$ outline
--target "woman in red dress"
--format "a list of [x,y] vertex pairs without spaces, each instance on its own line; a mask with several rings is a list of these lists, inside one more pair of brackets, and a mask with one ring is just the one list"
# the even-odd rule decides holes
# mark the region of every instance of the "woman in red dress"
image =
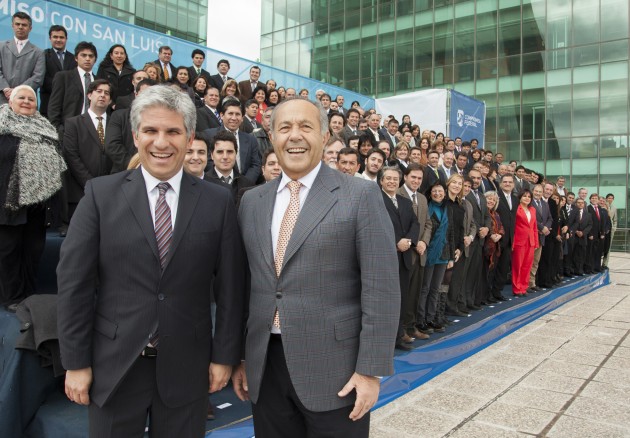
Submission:
[[536,214],[535,208],[531,206],[532,194],[529,190],[524,190],[519,195],[519,204],[516,214],[515,228],[512,253],[512,284],[514,296],[527,296],[526,291],[528,287],[530,271],[533,263],[534,255],[534,251],[539,245]]

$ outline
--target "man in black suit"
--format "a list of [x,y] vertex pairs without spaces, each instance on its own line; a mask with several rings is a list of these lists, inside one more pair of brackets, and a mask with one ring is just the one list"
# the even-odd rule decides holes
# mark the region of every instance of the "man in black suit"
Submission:
[[148,73],[143,70],[138,70],[133,73],[131,82],[135,92],[125,96],[117,97],[116,102],[115,110],[120,110],[127,109],[131,108],[131,105],[137,94],[137,86],[141,81],[149,79]]
[[219,132],[209,141],[209,153],[214,165],[205,173],[204,180],[220,184],[230,189],[236,206],[240,200],[240,194],[243,189],[253,186],[254,182],[249,180],[246,176],[241,175],[235,167],[238,148],[235,136],[229,131],[224,130]]
[[514,234],[516,216],[516,212],[519,204],[518,198],[512,193],[514,186],[514,177],[511,175],[505,175],[501,182],[501,190],[498,194],[499,200],[497,210],[503,226],[505,234],[500,240],[501,248],[501,254],[497,262],[497,266],[493,273],[493,277],[489,279],[489,285],[490,291],[488,300],[491,302],[500,301],[505,301],[502,291],[506,283],[511,264],[511,256]]
[[399,122],[395,118],[391,118],[387,124],[387,129],[383,128],[384,129],[379,130],[379,134],[382,140],[387,141],[390,145],[392,152],[393,152],[396,145],[398,141],[396,137],[396,133],[398,132]]
[[395,167],[384,167],[381,171],[380,181],[382,190],[383,199],[394,229],[395,240],[397,248],[399,279],[401,292],[401,308],[398,331],[395,346],[398,350],[409,351],[413,349],[409,344],[415,340],[406,333],[403,324],[403,316],[407,308],[409,298],[410,274],[413,267],[413,258],[412,254],[418,242],[419,236],[419,224],[413,209],[412,201],[396,193],[402,180],[400,168]]
[[577,198],[569,216],[568,224],[571,236],[574,240],[572,256],[571,258],[572,264],[572,274],[580,276],[584,275],[584,267],[587,255],[588,237],[592,230],[593,226],[593,221],[591,216],[587,210],[585,205],[585,201],[581,198]]
[[218,74],[210,76],[210,81],[209,85],[221,90],[226,81],[234,78],[229,77],[228,74],[230,67],[230,62],[226,59],[222,59],[218,61],[217,66]]
[[261,68],[255,65],[251,67],[249,72],[250,78],[247,80],[242,81],[238,83],[240,94],[240,98],[243,103],[249,99],[253,97],[253,91],[256,87],[261,86],[266,88],[264,81],[260,81]]
[[163,81],[167,81],[171,79],[176,72],[175,69],[171,62],[173,51],[169,46],[160,46],[158,54],[158,58],[153,62],[160,67],[162,71],[161,73]]
[[[208,403],[207,392],[215,392],[227,385],[234,365],[241,363],[245,265],[234,205],[228,190],[183,172],[183,161],[194,136],[196,108],[188,96],[168,87],[151,87],[136,98],[131,115],[134,137],[140,156],[141,168],[92,180],[88,183],[61,250],[58,268],[58,329],[62,363],[66,369],[65,392],[70,400],[88,407],[90,437],[142,436],[149,415],[149,434],[158,436],[199,437],[204,436]],[[217,303],[216,322],[211,317],[211,296]]]
[[256,116],[258,112],[258,102],[253,99],[248,99],[245,104],[245,115],[241,124],[240,129],[249,134],[259,127],[259,126],[256,120]]
[[40,90],[40,112],[42,116],[48,117],[48,105],[52,89],[54,76],[60,71],[72,70],[77,67],[77,63],[73,54],[66,50],[67,36],[67,31],[63,26],[57,25],[52,25],[49,30],[49,37],[52,47],[44,50],[44,54],[46,63],[46,72],[44,78],[43,84]]
[[63,140],[63,149],[68,168],[67,188],[68,200],[68,214],[70,219],[73,215],[78,203],[84,195],[84,187],[89,180],[96,177],[110,174],[112,163],[105,153],[105,141],[108,121],[107,108],[111,101],[111,86],[107,80],[100,79],[91,83],[88,89],[88,98],[91,103],[87,113],[70,118],[66,121]]
[[484,276],[487,272],[487,266],[484,266],[484,259],[483,254],[485,239],[491,227],[491,218],[488,211],[485,197],[481,191],[482,179],[481,171],[475,170],[471,170],[468,175],[471,181],[471,189],[466,198],[472,206],[473,215],[473,219],[476,225],[477,233],[470,245],[469,252],[466,258],[466,281],[462,293],[466,307],[473,310],[479,310],[479,306],[485,295],[486,280]]
[[[274,149],[271,142],[270,131],[270,123],[271,117],[274,107],[268,107],[264,112],[262,117],[262,121],[259,128],[253,131],[252,135],[255,137],[258,144],[259,151],[262,157],[268,149]],[[259,177],[259,183],[261,180]]]
[[[214,137],[219,131],[227,130],[234,134],[237,140],[238,154],[236,159],[237,169],[240,174],[245,176],[251,181],[257,181],[261,173],[261,167],[262,163],[261,158],[256,140],[251,134],[248,134],[239,129],[243,119],[241,106],[239,102],[235,100],[228,100],[224,105],[221,115],[223,124],[220,128],[214,128],[201,131],[207,134],[210,139]],[[210,157],[208,161],[209,166],[213,165]]]
[[428,164],[424,169],[424,176],[420,190],[421,193],[425,193],[435,183],[439,181],[445,184],[446,176],[443,169],[439,168],[439,154],[436,150],[431,150],[427,155]]
[[590,233],[588,237],[587,258],[585,261],[585,266],[588,273],[594,273],[601,272],[602,251],[605,237],[605,226],[608,221],[607,211],[599,207],[599,195],[596,193],[592,193],[589,198],[590,200],[590,204],[587,209],[591,216],[593,225]]
[[208,129],[215,128],[219,128],[222,124],[221,118],[218,109],[220,98],[219,89],[212,87],[208,87],[205,92],[204,99],[204,106],[197,109],[197,130],[201,132]]
[[48,107],[48,116],[50,121],[57,129],[60,134],[60,138],[63,138],[64,123],[68,118],[77,116],[86,112],[89,107],[89,101],[87,98],[87,88],[95,79],[92,69],[96,62],[97,58],[97,53],[96,48],[92,43],[83,41],[75,46],[75,59],[77,63],[77,68],[72,70],[62,71],[55,75],[50,99]]
[[348,145],[348,141],[351,136],[359,135],[360,133],[358,129],[358,123],[360,119],[360,114],[358,110],[353,107],[346,112],[347,116],[347,123],[342,132],[346,145]]
[[200,49],[194,49],[191,54],[193,65],[188,67],[189,81],[189,85],[193,86],[194,82],[197,78],[201,76],[206,80],[206,84],[210,84],[210,80],[211,76],[209,72],[203,69],[203,64],[205,60],[205,53]]
[[543,247],[537,273],[537,282],[541,287],[550,288],[556,283],[556,278],[558,271],[559,249],[561,248],[557,244],[557,239],[559,227],[558,205],[551,197],[554,191],[554,185],[551,183],[545,183],[543,186],[543,196],[542,201],[548,205],[548,209],[551,217],[551,223],[550,232],[545,238],[545,243]]
[[[105,148],[105,152],[112,163],[111,173],[116,173],[127,169],[130,160],[137,151],[134,143],[130,120],[130,108],[115,111],[111,116],[107,126],[107,132]],[[148,78],[141,81],[136,87],[134,97],[150,86],[156,85],[154,80]]]

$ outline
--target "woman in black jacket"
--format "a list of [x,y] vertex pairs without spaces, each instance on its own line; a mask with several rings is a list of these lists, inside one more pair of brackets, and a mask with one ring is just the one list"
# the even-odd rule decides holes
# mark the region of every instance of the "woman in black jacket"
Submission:
[[109,50],[101,62],[96,75],[96,79],[105,79],[111,84],[112,88],[111,99],[114,106],[118,97],[129,95],[134,92],[132,81],[132,77],[135,70],[129,61],[125,47],[119,44],[115,44]]

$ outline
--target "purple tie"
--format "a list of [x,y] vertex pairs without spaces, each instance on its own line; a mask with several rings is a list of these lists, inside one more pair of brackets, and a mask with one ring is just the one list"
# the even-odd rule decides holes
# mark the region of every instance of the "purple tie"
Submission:
[[172,187],[166,182],[162,182],[157,185],[159,191],[159,195],[155,209],[155,231],[161,267],[163,269],[165,265],[165,261],[168,253],[172,237],[171,211],[166,201],[165,193]]

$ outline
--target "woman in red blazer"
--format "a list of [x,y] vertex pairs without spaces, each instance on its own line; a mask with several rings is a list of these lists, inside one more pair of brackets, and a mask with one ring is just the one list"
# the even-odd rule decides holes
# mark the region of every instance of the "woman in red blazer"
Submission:
[[529,190],[524,190],[519,195],[519,204],[516,214],[515,228],[512,253],[512,284],[514,296],[527,296],[526,291],[528,287],[530,272],[533,263],[534,251],[539,246],[536,212],[535,208],[531,206],[532,194]]

